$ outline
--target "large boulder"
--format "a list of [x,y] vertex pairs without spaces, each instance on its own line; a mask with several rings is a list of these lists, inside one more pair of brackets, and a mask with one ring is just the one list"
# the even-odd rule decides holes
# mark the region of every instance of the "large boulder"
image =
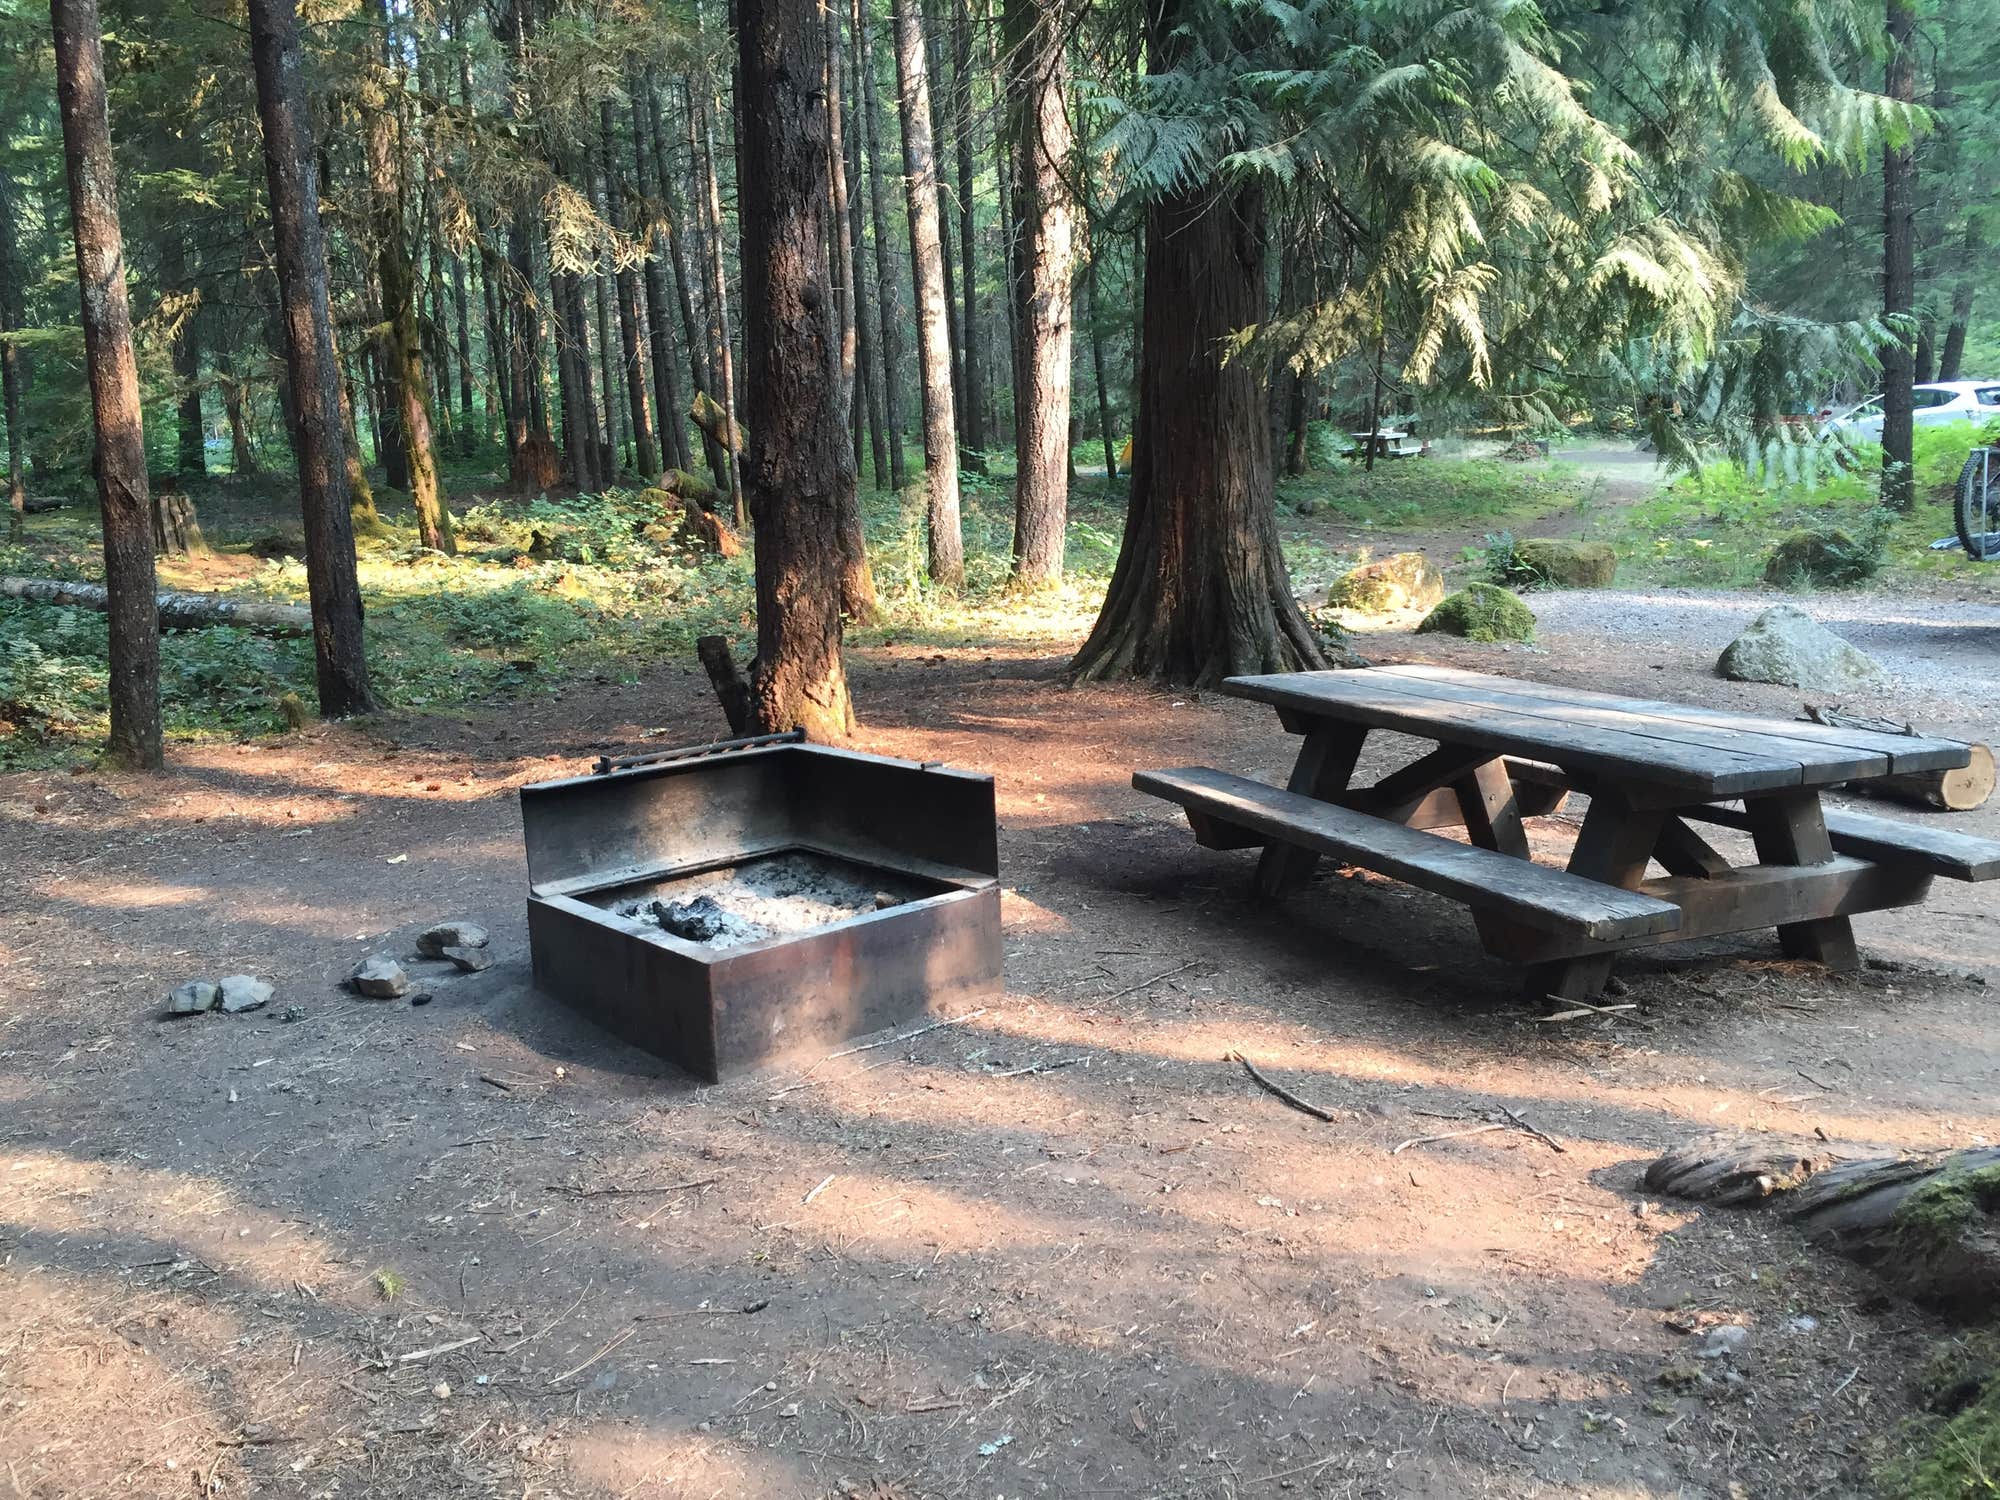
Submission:
[[1816,622],[1800,608],[1786,604],[1763,611],[1722,653],[1716,666],[1719,674],[1732,680],[1770,683],[1817,691],[1836,692],[1888,686],[1889,676],[1880,664]]
[[1794,530],[1779,541],[1768,558],[1764,572],[1765,582],[1786,589],[1806,585],[1838,587],[1860,583],[1879,569],[1879,555],[1873,546],[1858,540],[1842,528],[1831,526],[1819,526]]
[[1528,538],[1516,541],[1514,551],[1519,563],[1550,587],[1595,588],[1607,587],[1614,581],[1617,565],[1616,553],[1609,543],[1551,538]]
[[1443,599],[1446,591],[1441,573],[1423,553],[1404,552],[1363,563],[1338,578],[1328,590],[1328,606],[1370,615],[1392,613],[1408,609],[1431,609]]
[[1525,603],[1509,591],[1486,583],[1474,583],[1442,600],[1416,628],[1417,633],[1444,633],[1479,642],[1514,642],[1532,639],[1536,618]]

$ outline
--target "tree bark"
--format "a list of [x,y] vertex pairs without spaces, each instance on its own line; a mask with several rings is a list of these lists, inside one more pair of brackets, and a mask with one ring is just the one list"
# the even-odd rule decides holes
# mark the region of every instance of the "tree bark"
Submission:
[[[1883,289],[1885,314],[1908,315],[1914,306],[1915,154],[1909,143],[1885,149],[1883,171],[1884,258]],[[1900,333],[1883,351],[1881,369],[1883,385],[1883,471],[1881,491],[1883,505],[1896,510],[1910,510],[1915,500],[1913,461],[1913,401],[1914,359],[1906,335]],[[1910,103],[1915,97],[1914,9],[1909,0],[1886,0],[1886,17],[1890,55],[1886,69],[1886,91],[1891,98]]]
[[963,585],[964,567],[948,309],[945,291],[937,182],[930,130],[931,115],[924,40],[916,0],[893,0],[899,103],[917,321],[919,363],[923,403],[929,578],[939,587],[953,591]]
[[[841,58],[839,10],[829,7],[823,12],[827,135],[827,177],[831,218],[829,229],[830,267],[835,288],[837,343],[833,373],[844,423],[852,430],[853,468],[857,477],[861,458],[856,387],[858,336],[854,246],[850,242],[850,210],[842,113]],[[849,619],[859,623],[872,621],[877,611],[877,597],[868,556],[856,478],[843,487],[839,520],[841,602]]]
[[1085,196],[1083,261],[1089,336],[1098,419],[1108,487],[1118,479],[1114,424],[1109,395],[1103,333],[1103,309],[1099,290],[1096,231],[1089,207],[1090,191],[1086,180],[1083,190]]
[[97,448],[96,477],[101,510],[109,629],[109,735],[107,760],[128,769],[159,769],[163,763],[159,686],[159,634],[152,527],[137,366],[133,346],[101,44],[102,32],[96,0],[51,0],[51,20],[87,367]]
[[[13,338],[0,338],[0,400],[4,400],[7,448],[7,496],[11,539],[18,542],[23,535],[26,507],[22,402],[24,397],[20,350]],[[6,192],[7,184],[0,182],[0,335],[19,331],[25,318],[18,261],[18,224],[12,199]]]
[[[197,325],[199,304],[184,309],[176,319],[169,351],[176,384],[176,449],[177,473],[184,477],[206,475],[205,440],[200,379],[200,350]],[[169,226],[160,238],[161,266],[160,297],[195,295],[188,284],[184,236],[179,226]]]
[[[869,191],[862,169],[861,141],[865,130],[859,107],[858,62],[842,66],[841,111],[846,118],[842,136],[848,203],[848,223],[845,238],[849,253],[857,368],[856,401],[850,417],[855,436],[857,475],[863,455],[864,425],[873,487],[881,490],[889,476],[887,445],[883,423],[881,382],[873,311],[868,298],[863,203]],[[850,0],[848,15],[850,34],[843,46],[836,25],[830,23],[829,42],[846,60],[858,57],[859,0]]]
[[261,468],[249,432],[245,411],[246,385],[235,372],[233,356],[218,355],[216,362],[219,385],[231,438],[232,472],[237,475],[253,475],[259,473]]
[[982,453],[987,445],[984,416],[986,402],[977,282],[977,207],[974,146],[977,115],[973,107],[972,33],[969,0],[945,0],[953,6],[952,21],[955,89],[952,97],[958,184],[961,326],[961,344],[963,364],[963,403],[958,415],[963,444],[974,453]]
[[[694,292],[697,284],[691,277],[682,231],[685,209],[670,164],[655,71],[649,64],[645,76],[649,136],[661,193],[662,215],[667,237],[682,335],[690,372],[690,388],[696,400],[709,391],[712,377],[705,361],[701,322],[696,313]],[[717,486],[726,490],[729,482],[729,457],[724,447],[703,435],[705,461]],[[674,419],[677,424],[684,424],[685,412],[677,406]]]
[[[711,321],[714,343],[712,396],[719,400],[731,430],[737,429],[734,359],[724,257],[724,227],[710,113],[705,100],[697,102],[690,83],[689,125],[690,145],[700,164],[704,188],[703,197]],[[750,522],[736,451],[726,447],[727,482],[738,530]]]
[[[1264,203],[1259,189],[1196,181],[1164,194],[1147,209],[1138,412],[1126,528],[1105,605],[1070,670],[1074,679],[1142,678],[1173,685],[1211,686],[1232,675],[1322,668],[1325,656],[1293,598],[1277,535],[1268,424],[1263,393],[1248,361],[1224,359],[1224,340],[1264,318]],[[1181,28],[1196,0],[1160,0],[1148,17],[1148,56],[1154,73],[1171,71],[1191,41]]]
[[[404,220],[398,97],[385,66],[371,71],[364,92],[372,215],[386,335],[381,349],[389,364],[389,383],[408,472],[408,484],[422,545],[441,552],[456,550],[442,500],[431,429],[426,376],[422,354],[415,279]],[[388,26],[387,0],[379,0],[378,16]]]
[[[639,267],[632,263],[617,270],[620,351],[625,374],[630,429],[633,439],[635,464],[643,478],[656,479],[662,471],[648,399],[645,361],[641,345]],[[614,151],[614,118],[612,104],[607,99],[599,105],[607,205],[613,230],[625,234],[628,222],[624,211],[624,188]]]
[[294,442],[299,477],[319,706],[323,717],[340,717],[374,708],[363,638],[363,607],[357,580],[341,406],[341,381],[334,347],[314,148],[301,72],[299,31],[292,0],[249,0],[248,11],[287,357],[298,414]]
[[1959,379],[1976,291],[1975,279],[1966,274],[1955,284],[1946,334],[1941,346],[1937,377],[1942,383]]
[[[643,228],[647,244],[643,278],[657,420],[663,465],[683,471],[690,463],[684,416],[677,388],[667,286],[668,268],[652,238],[658,222],[650,210]],[[634,76],[629,87],[637,187],[642,203],[660,203],[665,197],[664,179],[652,150],[653,140],[644,112],[641,80]]]
[[826,32],[815,0],[738,0],[741,252],[750,446],[743,479],[755,520],[758,647],[751,694],[756,729],[770,732],[800,726],[818,737],[842,737],[852,730],[853,712],[841,657],[840,525],[855,486],[843,415],[829,372],[835,367],[837,334],[827,270],[827,101],[824,89]]
[[[962,341],[962,326],[953,220],[945,199],[958,197],[952,141],[956,124],[951,79],[944,66],[940,37],[939,5],[950,0],[911,0],[917,25],[923,33],[927,80],[932,104],[927,116],[932,145],[933,176],[939,185],[938,235],[952,388],[955,440],[961,445],[960,465],[981,473],[980,465],[963,448],[963,419],[967,408]],[[946,105],[941,111],[936,103],[941,90]]]
[[851,13],[859,55],[864,142],[868,159],[868,191],[873,232],[885,420],[892,487],[900,493],[908,482],[903,442],[904,421],[901,403],[901,354],[900,317],[884,187],[879,105],[874,54],[874,18],[865,0],[853,0]]
[[1017,341],[1014,375],[1016,480],[1013,572],[1027,585],[1054,582],[1062,574],[1067,515],[1073,326],[1073,229],[1071,201],[1062,170],[1072,148],[1067,110],[1066,11],[1060,0],[1006,0],[1003,13],[1006,55],[1009,60],[1007,119],[1014,154],[1015,224],[1019,238],[1014,257]]
[[[159,629],[176,631],[228,625],[280,637],[301,637],[314,633],[313,612],[297,606],[223,595],[162,591],[155,596]],[[7,576],[0,578],[0,597],[58,606],[84,608],[107,613],[111,603],[105,586],[76,581]]]

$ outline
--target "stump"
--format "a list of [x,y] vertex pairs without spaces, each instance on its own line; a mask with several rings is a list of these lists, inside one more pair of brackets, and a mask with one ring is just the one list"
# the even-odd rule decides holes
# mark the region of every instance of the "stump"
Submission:
[[1971,760],[1966,767],[1924,772],[1906,773],[1872,781],[1851,783],[1848,790],[1930,809],[1965,811],[1981,807],[1995,790],[1996,770],[1993,750],[1985,744],[1971,744]]
[[155,553],[159,555],[204,553],[208,550],[199,527],[193,502],[172,477],[158,477],[153,481],[152,508]]

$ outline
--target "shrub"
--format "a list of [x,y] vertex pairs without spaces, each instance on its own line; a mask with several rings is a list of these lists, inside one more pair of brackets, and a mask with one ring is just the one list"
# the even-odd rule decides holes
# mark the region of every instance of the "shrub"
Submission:
[[1417,627],[1417,633],[1443,633],[1485,643],[1531,640],[1536,620],[1526,604],[1507,590],[1486,583],[1474,583],[1444,599]]

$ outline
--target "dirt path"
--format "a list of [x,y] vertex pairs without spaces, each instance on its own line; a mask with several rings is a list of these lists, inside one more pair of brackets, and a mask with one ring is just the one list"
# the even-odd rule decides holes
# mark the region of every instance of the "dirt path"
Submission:
[[[827,1065],[701,1089],[538,997],[527,979],[516,785],[572,770],[600,743],[706,738],[721,727],[698,677],[676,670],[493,717],[188,751],[164,779],[10,776],[0,794],[0,1492],[18,1495],[723,1496],[1808,1496],[1861,1493],[1939,1329],[1754,1214],[1692,1215],[1634,1192],[1640,1166],[1662,1147],[1718,1125],[1824,1130],[1835,1139],[1936,1147],[1997,1138],[2000,1065],[1983,977],[2000,966],[1989,906],[1950,886],[1931,907],[1861,922],[1876,968],[1847,979],[1780,964],[1767,941],[1715,946],[1701,962],[1635,965],[1628,1016],[1552,1026],[1475,947],[1460,909],[1388,882],[1328,874],[1280,911],[1246,898],[1249,855],[1200,851],[1169,811],[1129,790],[1131,767],[1202,762],[1281,776],[1293,746],[1260,709],[1128,689],[1062,690],[1058,658],[878,651],[856,663],[867,747],[994,771],[1004,827],[1008,993],[966,1024]],[[483,976],[419,975],[432,1004],[361,1002],[335,988],[351,963],[446,915],[488,924],[501,962]],[[172,982],[242,969],[279,984],[268,1012],[159,1021]],[[1643,658],[1484,653],[1504,670],[1652,687]],[[1259,1091],[1227,1054],[1238,1050],[1336,1116],[1325,1125]],[[1691,1332],[1724,1320],[1752,1329],[1740,1361],[1693,1361]],[[1516,1108],[1567,1149],[1508,1128],[1396,1148],[1481,1124]],[[1549,820],[1536,844],[1560,859],[1575,825]]]

